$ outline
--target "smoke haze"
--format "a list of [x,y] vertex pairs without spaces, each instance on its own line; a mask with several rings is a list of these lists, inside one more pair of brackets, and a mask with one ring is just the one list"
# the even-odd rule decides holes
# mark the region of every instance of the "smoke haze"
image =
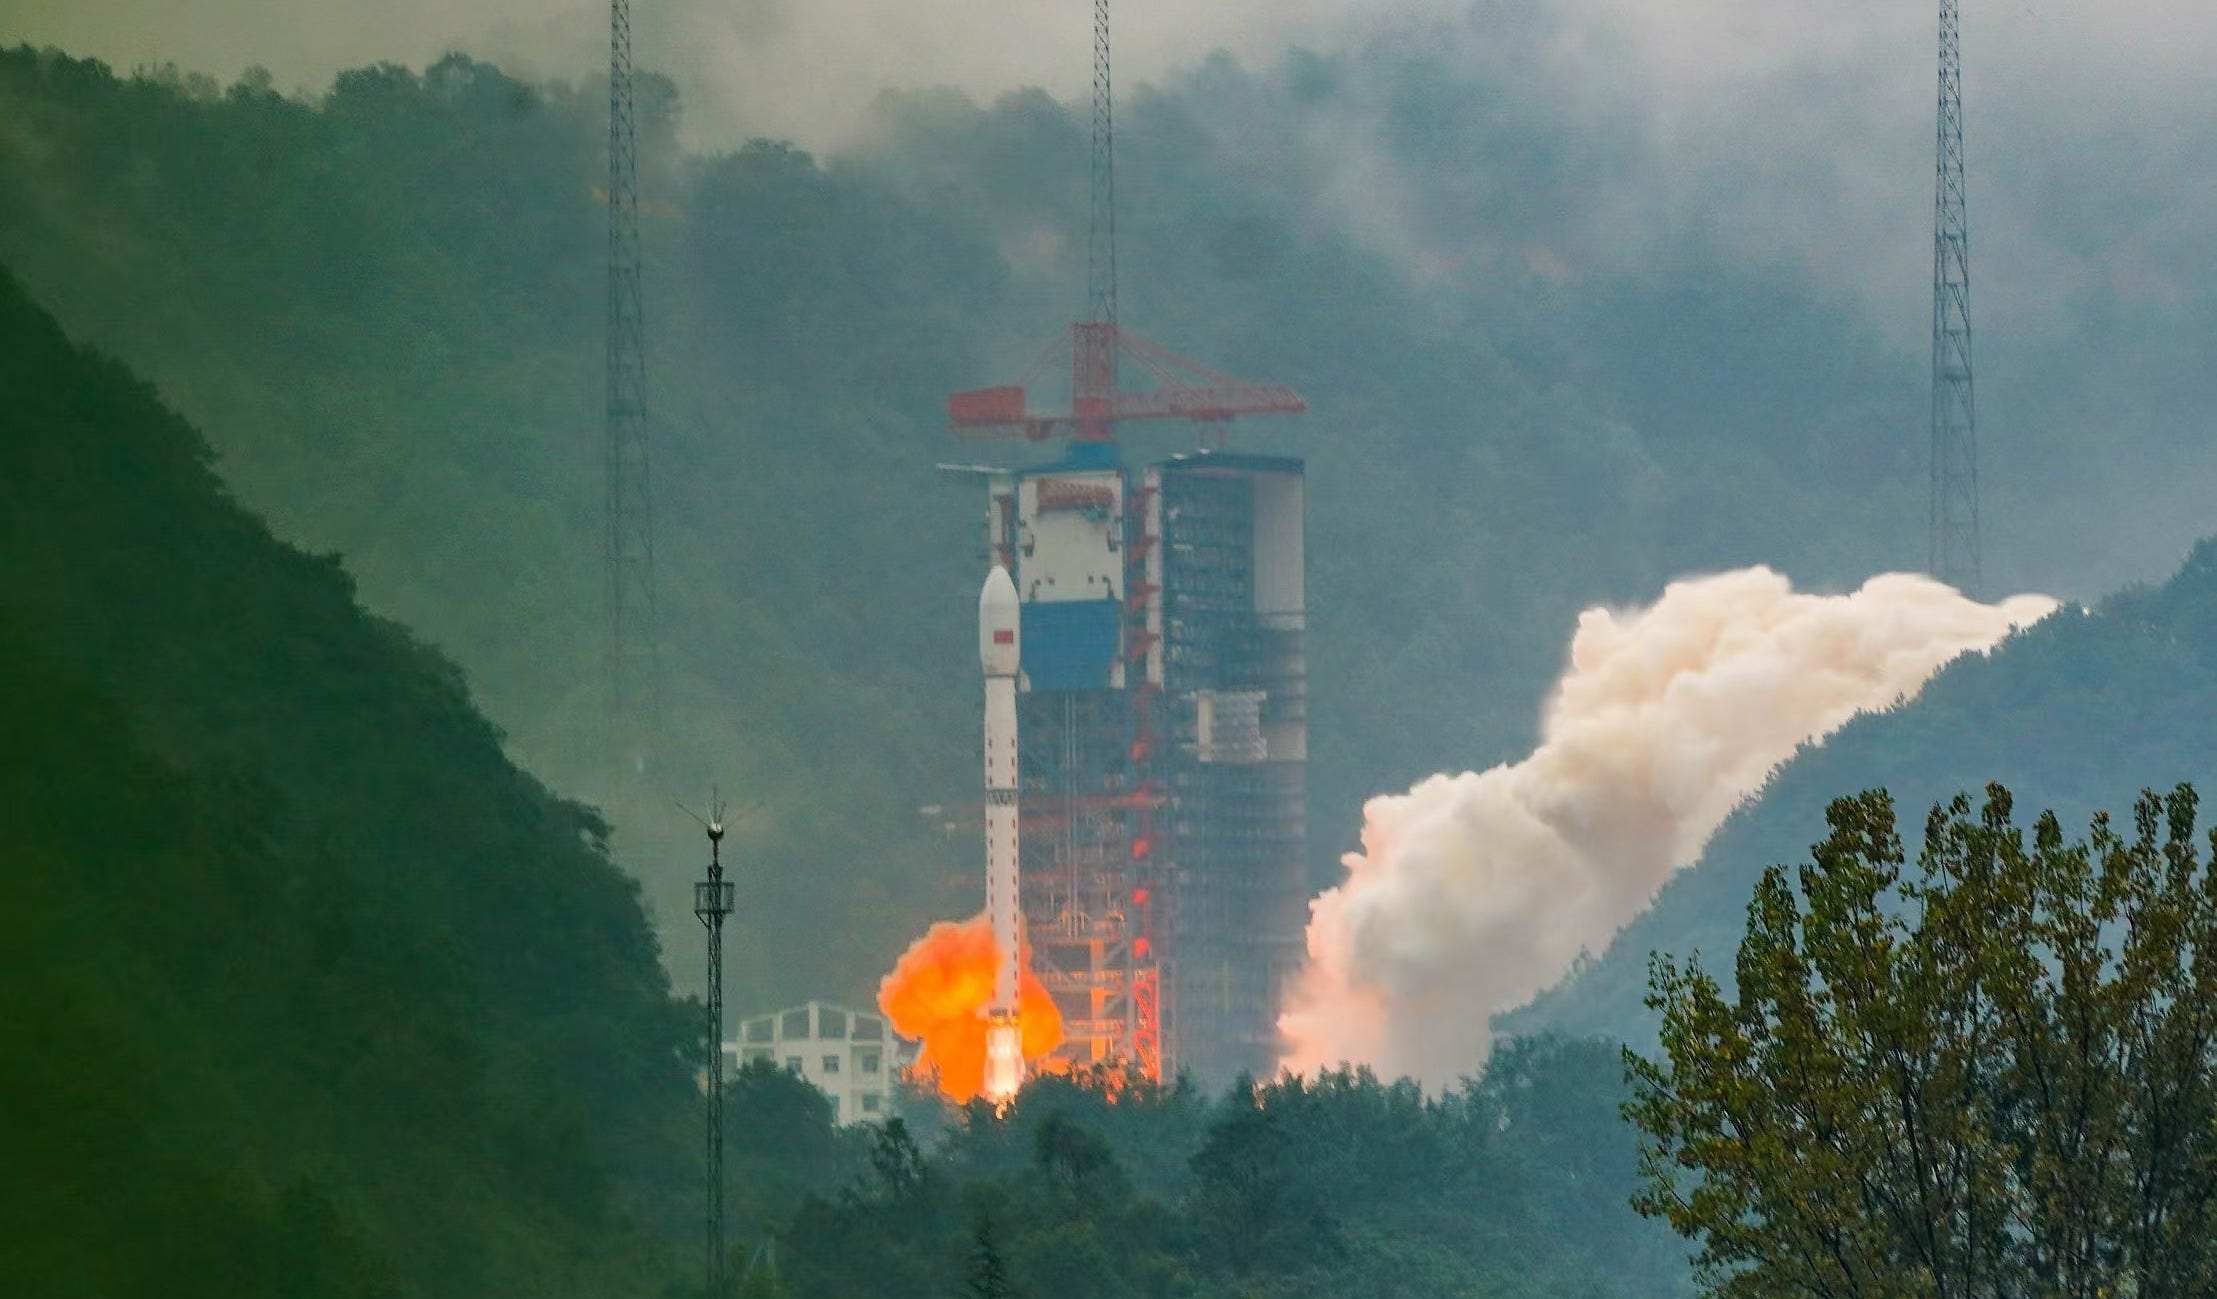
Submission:
[[[1535,259],[1574,277],[1646,264],[1692,230],[1753,260],[1802,268],[1826,288],[1864,303],[1893,342],[1914,345],[1920,316],[1897,305],[1929,259],[1935,21],[1930,5],[1844,6],[1825,0],[1718,0],[1667,6],[1639,0],[1251,0],[1194,7],[1167,0],[1117,0],[1117,72],[1125,103],[1152,80],[1184,87],[1217,50],[1255,66],[1275,63],[1289,48],[1348,53],[1488,86],[1491,117],[1547,122],[1561,210],[1529,211],[1550,233]],[[2200,263],[2200,233],[2217,214],[2206,154],[2217,141],[2217,107],[2204,70],[2217,55],[2217,5],[2154,0],[2129,7],[2018,4],[1976,9],[1965,18],[1966,96],[1981,308],[2030,332],[2058,331],[2073,309],[2112,294],[2180,297],[2169,268]],[[639,66],[671,75],[683,94],[685,138],[708,149],[766,136],[821,150],[852,144],[873,129],[872,106],[884,92],[946,85],[983,99],[1032,85],[1074,101],[1088,86],[1091,7],[1080,0],[978,0],[955,7],[879,0],[637,0],[632,27]],[[0,41],[46,42],[126,68],[169,61],[228,80],[252,64],[271,68],[281,86],[320,90],[339,69],[385,60],[420,66],[453,49],[499,62],[514,76],[578,81],[606,68],[607,6],[599,0],[393,0],[372,6],[290,0],[0,0]],[[1438,88],[1402,78],[1378,85],[1343,78],[1330,106],[1290,122],[1212,121],[1215,136],[1294,131],[1329,156],[1311,173],[1308,200],[1427,280],[1458,262],[1475,230],[1467,207],[1441,206],[1435,162],[1401,148]],[[1533,207],[1529,175],[1483,178],[1512,207]]]
[[[850,139],[882,90],[948,85],[986,97],[1024,86],[1041,86],[1065,98],[1081,94],[1090,78],[1092,6],[1081,0],[974,0],[955,6],[872,0],[634,0],[633,32],[638,64],[675,77],[686,99],[690,135],[714,147],[757,136],[791,139],[818,149]],[[320,88],[340,69],[385,60],[420,66],[453,48],[501,63],[512,74],[568,79],[597,75],[606,65],[608,7],[604,0],[392,0],[371,6],[285,0],[198,0],[189,6],[152,0],[0,0],[0,40],[50,43],[124,67],[170,61],[226,79],[255,63],[270,68],[281,84]],[[1167,0],[1118,0],[1117,67],[1130,86],[1223,49],[1243,58],[1266,58],[1295,42],[1338,45],[1386,16],[1453,12],[1447,0],[1308,0],[1191,6]]]
[[1728,813],[1801,745],[1831,733],[1860,711],[1884,708],[1914,695],[1939,667],[2053,611],[2057,602],[2034,594],[1982,605],[1925,576],[1878,575],[1848,596],[1799,594],[1775,571],[1754,568],[1672,583],[1653,606],[1624,614],[1593,608],[1580,617],[1567,668],[1547,707],[1538,749],[1521,761],[1477,773],[1432,776],[1403,795],[1375,797],[1366,806],[1361,851],[1346,855],[1347,880],[1312,902],[1307,964],[1282,1023],[1292,1047],[1286,1065],[1304,1071],[1346,1060],[1442,1085],[1479,1069],[1488,1047],[1491,1016],[1526,1002],[1643,909],[1674,870],[1691,862]]
[[[1150,93],[1197,131],[1155,142],[1236,170],[1277,206],[1342,231],[1456,302],[1495,296],[1523,267],[1566,287],[1613,280],[1697,293],[1725,268],[1813,290],[1906,360],[1923,352],[1929,327],[1935,31],[1931,5],[1843,6],[1827,0],[1480,0],[1250,0],[1201,6],[1116,0],[1120,127],[1144,128]],[[2208,408],[2206,339],[2213,300],[2205,233],[2217,219],[2217,93],[2205,71],[2217,57],[2217,5],[2153,0],[2132,6],[1978,5],[1964,17],[1966,113],[1983,425],[2022,432],[2020,461],[1987,467],[1989,552],[2014,584],[2082,593],[2157,574],[2197,531],[2217,464],[2201,438],[2146,466],[2055,464],[2079,445],[2049,435],[2061,413],[2155,443]],[[982,0],[950,7],[877,0],[637,0],[633,26],[639,66],[671,75],[683,96],[682,137],[695,148],[728,149],[753,136],[789,139],[815,151],[865,149],[913,109],[887,92],[944,85],[981,100],[1031,85],[1076,102],[1088,85],[1091,7],[1080,0]],[[519,77],[590,82],[606,65],[606,5],[598,0],[399,0],[370,7],[304,0],[0,0],[0,41],[49,42],[126,67],[167,60],[226,79],[259,62],[285,87],[322,88],[336,70],[385,58],[419,66],[454,48],[497,62]],[[2060,547],[2017,513],[2058,481],[2142,496],[2095,544]],[[2093,382],[2050,383],[2082,357],[2107,354]],[[1128,206],[1146,206],[1145,183],[1132,183]]]

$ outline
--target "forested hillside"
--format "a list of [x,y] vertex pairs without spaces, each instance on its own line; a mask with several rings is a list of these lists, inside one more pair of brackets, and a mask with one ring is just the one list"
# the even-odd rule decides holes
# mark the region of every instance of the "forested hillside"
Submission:
[[2090,610],[2069,607],[2006,641],[1991,655],[1962,658],[1929,683],[1913,703],[1897,711],[1860,718],[1783,767],[1764,791],[1723,826],[1695,868],[1680,874],[1594,964],[1508,1021],[1514,1028],[1593,1032],[1645,1044],[1654,1032],[1643,1006],[1648,952],[1701,953],[1708,969],[1727,981],[1753,887],[1766,865],[1799,860],[1825,832],[1824,808],[1842,793],[1883,786],[1893,794],[1907,839],[1932,805],[1996,781],[2016,794],[2020,805],[2054,810],[2066,826],[2081,824],[2096,810],[2124,817],[2142,788],[2167,789],[2182,781],[2209,788],[2217,769],[2217,539],[2199,544],[2168,583],[2123,591]]
[[7,951],[6,1242],[12,1291],[56,1295],[425,1295],[654,1293],[672,1258],[665,1229],[684,1214],[697,1022],[671,997],[633,883],[606,857],[602,820],[511,766],[449,663],[397,625],[365,614],[337,564],[284,547],[221,491],[200,438],[117,363],[77,350],[0,275],[0,710],[0,828],[10,859],[0,886],[0,949]]
[[[981,555],[975,499],[931,465],[1037,451],[950,446],[938,415],[945,391],[1013,377],[1072,314],[1082,282],[1083,124],[1038,93],[981,107],[947,94],[889,99],[873,143],[825,162],[770,143],[703,158],[676,149],[666,88],[642,110],[658,552],[669,688],[666,735],[644,780],[608,767],[598,727],[602,100],[595,88],[526,85],[460,56],[425,71],[363,68],[306,103],[251,78],[229,87],[17,50],[0,61],[0,254],[71,329],[139,367],[216,439],[218,473],[286,539],[342,556],[369,606],[411,625],[459,662],[521,763],[606,809],[667,939],[688,935],[698,836],[669,800],[732,797],[742,893],[732,995],[746,1002],[829,992],[859,999],[921,922],[974,904],[946,879],[969,857],[915,811],[972,798],[969,609]],[[1820,583],[1911,560],[1889,521],[1915,511],[1919,456],[1846,449],[1870,429],[1915,419],[1917,372],[1796,281],[1713,267],[1686,284],[1549,274],[1502,228],[1476,297],[1430,285],[1318,214],[1302,143],[1252,133],[1406,81],[1392,145],[1476,186],[1440,197],[1482,233],[1508,217],[1479,201],[1568,128],[1497,108],[1489,82],[1432,66],[1296,60],[1260,76],[1221,62],[1131,100],[1122,116],[1126,323],[1234,374],[1292,382],[1313,404],[1303,420],[1236,428],[1236,439],[1311,457],[1313,861],[1321,881],[1352,838],[1361,799],[1436,769],[1487,764],[1522,748],[1576,608],[1597,599],[1642,599],[1675,572],[1763,558]],[[1829,358],[1789,388],[1753,380],[1782,353]]]

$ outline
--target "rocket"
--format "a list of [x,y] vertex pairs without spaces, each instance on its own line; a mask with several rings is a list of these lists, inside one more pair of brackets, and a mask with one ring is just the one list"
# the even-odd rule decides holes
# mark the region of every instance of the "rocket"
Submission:
[[996,564],[986,578],[979,600],[980,657],[984,675],[984,772],[986,796],[986,901],[996,958],[993,996],[983,1012],[988,1022],[983,1095],[997,1104],[1012,1099],[1023,1082],[1024,1066],[1018,1020],[1022,923],[1018,890],[1018,744],[1015,694],[1020,664],[1020,608],[1016,589],[1006,568]]

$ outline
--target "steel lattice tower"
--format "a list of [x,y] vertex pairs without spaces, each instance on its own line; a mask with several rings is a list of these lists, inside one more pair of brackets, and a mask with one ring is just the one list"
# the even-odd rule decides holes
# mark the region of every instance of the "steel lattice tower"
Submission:
[[1982,582],[1970,311],[1958,0],[1941,0],[1939,11],[1939,50],[1932,346],[1931,486],[1928,567],[1933,574],[1969,594],[1978,595]]
[[605,547],[607,688],[611,736],[618,745],[635,751],[621,756],[637,759],[636,745],[659,711],[659,688],[637,187],[637,144],[634,111],[629,0],[612,0],[610,33],[607,346],[606,365],[606,526]]
[[1094,54],[1092,96],[1088,302],[1088,321],[1113,326],[1117,323],[1117,277],[1115,223],[1115,190],[1109,0],[1094,0]]
[[[1094,33],[1091,128],[1087,319],[1073,328],[1073,408],[1080,418],[1098,421],[1115,398],[1120,340],[1117,324],[1117,284],[1112,91],[1109,0],[1094,0]],[[1107,438],[1105,422],[1091,425],[1091,437]]]
[[720,1299],[724,1292],[725,1254],[724,1238],[723,1111],[723,985],[721,932],[725,918],[735,910],[735,884],[724,880],[720,859],[720,841],[724,832],[720,817],[705,824],[713,855],[706,880],[695,883],[695,913],[708,931],[707,981],[706,992],[709,1048],[706,1127],[707,1202],[705,1212],[705,1250],[709,1299]]

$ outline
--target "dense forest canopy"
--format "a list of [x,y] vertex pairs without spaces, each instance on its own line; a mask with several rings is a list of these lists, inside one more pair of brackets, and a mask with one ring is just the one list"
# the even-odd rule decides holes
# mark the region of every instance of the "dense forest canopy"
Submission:
[[[848,1177],[835,1194],[808,1196],[778,1236],[774,1281],[763,1249],[751,1255],[753,1292],[811,1299],[874,1294],[979,1294],[981,1271],[998,1272],[1011,1294],[1094,1297],[1379,1295],[1658,1299],[1685,1294],[1684,1247],[1626,1204],[1635,1182],[1635,1146],[1617,1111],[1627,1093],[1614,1047],[1600,1042],[1541,1039],[1504,1043],[1483,1075],[1437,1097],[1354,1070],[1259,1085],[1244,1079],[1213,1099],[1185,1083],[1164,1089],[1114,1074],[1035,1079],[1003,1115],[980,1102],[918,1128],[905,1122],[814,1139],[810,1125],[783,1123],[740,1155],[742,1168],[768,1168],[767,1149],[813,1151],[776,1166]],[[810,1091],[766,1063],[744,1070],[727,1116],[736,1132],[768,1132],[762,1118],[795,1114],[778,1096]]]

